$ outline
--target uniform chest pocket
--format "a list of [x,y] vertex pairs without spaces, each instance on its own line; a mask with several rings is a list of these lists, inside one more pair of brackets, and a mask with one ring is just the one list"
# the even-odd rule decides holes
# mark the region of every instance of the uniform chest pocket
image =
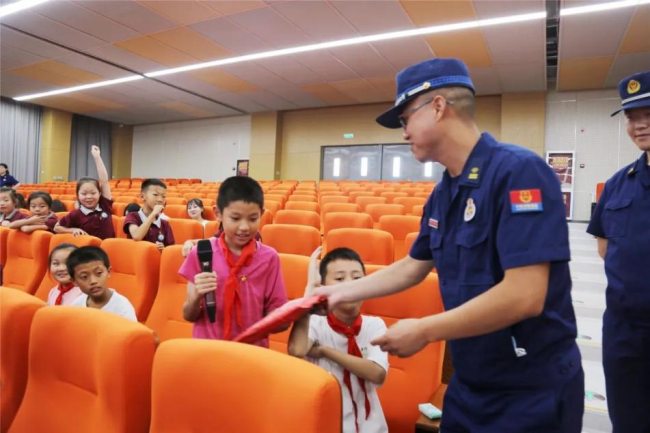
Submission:
[[606,203],[605,206],[602,219],[603,229],[607,238],[622,237],[626,235],[632,200],[629,198],[620,198],[622,199],[611,200]]
[[457,234],[456,243],[458,248],[459,272],[459,282],[462,284],[474,285],[478,284],[483,285],[487,284],[492,285],[495,281],[492,269],[492,256],[490,252],[490,243],[488,238],[489,230],[489,226],[476,226],[462,228]]

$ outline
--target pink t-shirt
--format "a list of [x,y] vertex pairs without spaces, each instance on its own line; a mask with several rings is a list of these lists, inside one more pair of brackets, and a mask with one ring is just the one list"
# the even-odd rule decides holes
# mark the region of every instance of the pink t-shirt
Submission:
[[[243,268],[240,277],[245,276],[247,281],[239,281],[240,286],[239,291],[242,307],[242,314],[243,330],[237,324],[235,314],[232,314],[231,335],[232,339],[274,310],[287,302],[287,297],[281,270],[279,256],[275,250],[257,241],[257,250],[250,265]],[[224,290],[230,270],[218,239],[210,239],[213,252],[213,269],[217,274],[217,289],[215,294],[217,306],[215,323],[210,323],[202,301],[200,318],[194,323],[193,332],[193,338],[214,339],[223,340],[223,306]],[[179,274],[194,284],[194,277],[202,272],[199,263],[195,246],[179,270]],[[267,338],[254,343],[259,346],[269,348],[269,343]]]
[[[70,305],[74,302],[76,298],[80,296],[83,293],[79,287],[74,287],[74,288],[65,293],[63,297],[61,305]],[[48,297],[47,305],[54,306],[57,298],[60,293],[59,286],[57,285],[50,290]]]

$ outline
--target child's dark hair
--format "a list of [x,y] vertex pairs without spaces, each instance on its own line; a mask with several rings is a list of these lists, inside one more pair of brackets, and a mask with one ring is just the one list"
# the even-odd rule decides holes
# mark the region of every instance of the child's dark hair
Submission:
[[36,191],[29,195],[28,201],[27,199],[27,204],[30,205],[32,201],[38,198],[41,198],[48,206],[51,209],[53,201],[51,195],[48,193],[44,191]]
[[93,183],[101,195],[101,190],[100,185],[98,180],[90,177],[82,177],[77,181],[76,190],[76,194],[78,197],[80,189],[84,184],[89,183]]
[[137,212],[141,210],[141,206],[139,204],[135,203],[129,203],[125,208],[124,215],[126,216],[128,213]]
[[54,199],[50,208],[52,212],[66,212],[67,210],[64,204],[59,200],[58,199]]
[[330,263],[339,260],[349,261],[353,261],[357,262],[361,265],[364,276],[366,272],[364,264],[361,258],[357,252],[351,249],[347,248],[337,248],[327,253],[320,263],[319,270],[321,277],[321,284],[324,284],[326,279],[327,273],[327,268]]
[[0,194],[5,193],[9,193],[11,200],[14,204],[15,208],[19,206],[19,201],[18,196],[16,192],[13,188],[9,187],[0,187]]
[[79,248],[75,245],[70,243],[63,243],[58,245],[54,248],[50,254],[48,261],[48,271],[51,266],[53,257],[55,253],[61,250],[69,249],[73,250],[77,250]]
[[202,200],[198,198],[195,198],[188,201],[186,209],[189,210],[190,206],[193,204],[202,209],[201,216],[202,217],[204,217],[204,204]]
[[26,207],[26,201],[24,195],[20,193],[16,193],[16,197],[18,205],[16,206],[19,208],[25,209]]
[[239,201],[256,204],[260,207],[261,211],[264,207],[264,195],[263,190],[259,183],[250,177],[237,176],[226,179],[220,186],[217,201],[218,210],[223,213],[224,209],[229,206],[232,202]]
[[147,189],[153,186],[158,186],[167,189],[167,185],[161,180],[156,178],[152,178],[144,180],[141,186],[141,192],[143,193],[147,191]]
[[8,165],[5,163],[0,163],[0,166],[4,167],[6,170],[6,175],[10,175],[9,168],[8,170]]
[[107,269],[110,268],[110,261],[106,252],[99,247],[93,246],[84,246],[73,251],[68,258],[67,263],[68,274],[74,279],[74,271],[77,266],[96,261],[101,261]]

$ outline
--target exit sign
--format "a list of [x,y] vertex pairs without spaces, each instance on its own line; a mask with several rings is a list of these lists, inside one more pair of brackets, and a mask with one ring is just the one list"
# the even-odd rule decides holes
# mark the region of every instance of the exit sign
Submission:
[[343,136],[344,139],[353,139],[355,135],[354,133],[344,133]]

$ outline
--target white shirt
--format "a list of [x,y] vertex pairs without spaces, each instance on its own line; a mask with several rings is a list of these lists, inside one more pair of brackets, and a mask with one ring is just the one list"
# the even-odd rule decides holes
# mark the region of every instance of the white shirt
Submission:
[[[377,393],[378,386],[366,380],[365,384],[370,406],[370,414],[367,420],[366,418],[364,393],[360,386],[358,377],[351,373],[351,384],[358,412],[357,420],[360,433],[387,433],[388,429],[385,418]],[[362,316],[362,324],[360,332],[356,338],[357,344],[364,358],[372,361],[388,371],[388,354],[381,351],[380,347],[370,345],[370,341],[384,334],[388,328],[380,317]],[[343,424],[343,433],[356,433],[354,411],[350,397],[350,393],[344,382],[344,369],[338,364],[326,358],[310,359],[310,360],[336,377],[341,387],[342,396]],[[347,337],[334,331],[329,325],[326,317],[313,315],[310,319],[309,339],[322,346],[326,346],[344,353],[348,353],[348,342]]]
[[[79,288],[75,286],[75,287],[63,294],[61,306],[69,305],[72,305],[77,298],[83,294]],[[60,293],[59,286],[57,285],[51,289],[48,296],[47,305],[54,306],[57,299]]]
[[[133,307],[127,298],[119,294],[113,289],[109,289],[113,294],[109,301],[101,310],[113,313],[136,322],[138,321]],[[87,307],[88,294],[82,294],[70,305],[74,306]]]

